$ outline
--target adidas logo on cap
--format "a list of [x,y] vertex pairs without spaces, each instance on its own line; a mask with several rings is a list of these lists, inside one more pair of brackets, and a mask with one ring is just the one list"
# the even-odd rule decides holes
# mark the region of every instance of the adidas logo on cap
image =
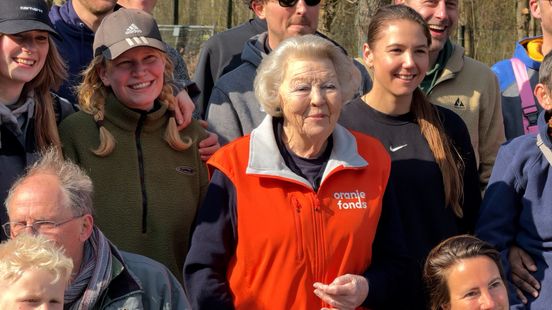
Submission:
[[[138,46],[146,46],[154,48],[164,52],[166,51],[166,47],[162,40],[157,24],[151,15],[141,10],[121,8],[106,16],[102,21],[96,32],[93,45],[95,56],[102,54],[109,60],[113,60],[129,49]],[[0,0],[0,2],[8,0]]]
[[142,33],[142,30],[139,28],[133,23],[126,29],[125,34],[126,35]]

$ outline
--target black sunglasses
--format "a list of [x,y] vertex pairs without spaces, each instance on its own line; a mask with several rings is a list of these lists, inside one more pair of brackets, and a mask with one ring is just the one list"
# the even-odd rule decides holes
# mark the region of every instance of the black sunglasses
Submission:
[[[295,6],[298,1],[299,0],[278,0],[280,6],[283,7],[291,7]],[[305,0],[305,2],[307,5],[308,6],[314,6],[318,5],[321,1],[322,0]]]

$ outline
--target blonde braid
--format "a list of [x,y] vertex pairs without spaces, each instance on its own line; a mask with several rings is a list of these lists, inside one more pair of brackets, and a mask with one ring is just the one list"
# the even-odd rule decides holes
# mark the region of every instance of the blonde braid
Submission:
[[169,84],[165,84],[159,97],[159,99],[163,104],[167,105],[170,115],[165,132],[164,136],[164,140],[168,143],[171,148],[178,151],[183,151],[189,148],[193,143],[192,139],[188,137],[184,137],[184,141],[181,137],[178,130],[174,113],[176,103],[176,99],[173,94],[173,89]]
[[110,63],[101,55],[95,57],[83,73],[83,81],[78,87],[78,94],[79,104],[84,112],[92,115],[99,130],[99,134],[100,144],[95,150],[91,150],[94,154],[101,157],[105,157],[112,153],[116,145],[116,141],[112,134],[106,129],[103,123],[105,112],[104,108],[107,95],[107,87],[103,85],[103,83],[97,71],[100,66],[108,67]]

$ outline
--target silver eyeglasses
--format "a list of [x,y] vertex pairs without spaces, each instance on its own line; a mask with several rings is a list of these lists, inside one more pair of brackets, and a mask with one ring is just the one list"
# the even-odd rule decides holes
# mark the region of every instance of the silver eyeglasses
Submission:
[[7,236],[15,236],[24,231],[28,228],[30,228],[34,234],[46,233],[46,234],[50,232],[56,228],[72,221],[83,216],[84,215],[78,215],[62,221],[58,222],[42,220],[40,221],[36,221],[31,224],[24,222],[8,222],[2,225],[3,230]]

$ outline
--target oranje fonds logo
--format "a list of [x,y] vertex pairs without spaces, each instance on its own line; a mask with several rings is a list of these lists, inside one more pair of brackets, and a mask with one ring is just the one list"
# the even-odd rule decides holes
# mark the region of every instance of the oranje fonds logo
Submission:
[[365,192],[359,191],[358,189],[352,192],[333,192],[333,196],[337,201],[338,208],[341,210],[358,209],[367,209],[367,203],[365,200],[366,196]]

